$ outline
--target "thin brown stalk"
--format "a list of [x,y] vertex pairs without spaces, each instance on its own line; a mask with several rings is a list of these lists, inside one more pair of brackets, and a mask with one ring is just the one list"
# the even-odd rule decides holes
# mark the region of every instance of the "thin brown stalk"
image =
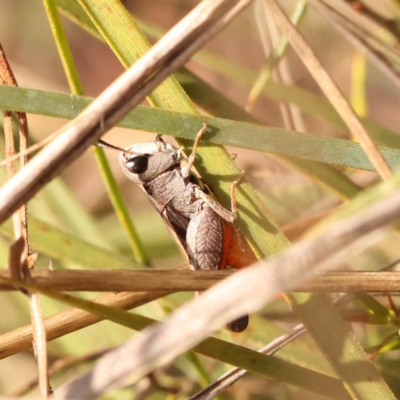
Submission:
[[[47,357],[47,347],[46,334],[43,322],[43,318],[38,294],[32,292],[22,291],[28,295],[30,309],[31,321],[33,328],[35,350],[35,355],[38,363],[39,379],[39,385],[41,398],[47,399],[52,390],[49,383]],[[34,265],[35,256],[33,257],[29,240],[28,225],[28,207],[26,202],[13,214],[14,235],[17,240],[17,245],[19,239],[23,237],[25,251],[20,254],[20,259],[17,267],[19,271],[14,271],[14,275],[19,280],[23,277],[27,282],[31,282],[30,270]],[[18,86],[16,79],[6,57],[4,50],[0,43],[0,83],[11,86]],[[28,147],[28,127],[26,114],[18,111],[17,115],[18,119],[20,151],[24,152]],[[6,111],[4,115],[5,119],[5,130],[6,156],[13,155],[15,151],[12,128],[11,112]],[[13,163],[8,163],[7,168],[9,180],[14,176],[14,168]],[[28,155],[20,156],[20,169],[24,168],[28,161]],[[9,268],[13,271],[13,263],[19,260],[12,260],[14,250],[11,251]],[[19,274],[20,270],[21,261],[22,259],[22,276]]]
[[297,30],[275,0],[264,0],[273,16],[275,21],[280,29],[286,35],[294,49],[307,67],[314,78],[326,96],[335,108],[352,133],[357,139],[376,170],[383,179],[388,178],[392,173],[389,166],[379,150],[363,126],[352,108],[340,90],[323,67],[303,37]]
[[[5,110],[4,113],[3,121],[5,140],[5,151],[6,159],[11,158],[15,153],[15,149],[12,124],[12,112]],[[16,82],[11,70],[1,43],[0,44],[0,85],[16,86]],[[14,238],[17,239],[22,235],[21,228],[21,220],[20,211],[16,210],[12,216],[14,233]],[[7,175],[8,179],[11,179],[15,173],[14,162],[8,162],[6,165]]]
[[[19,152],[25,153],[28,148],[28,124],[26,114],[19,112],[18,114],[17,112],[19,131]],[[24,238],[26,246],[28,259],[32,255],[32,251],[29,238],[28,221],[28,205],[26,202],[20,209],[20,216],[21,222],[22,234]],[[20,168],[24,168],[28,162],[28,154],[24,154],[20,156]],[[34,258],[30,258],[30,261],[28,267],[33,269],[34,263]]]
[[[195,291],[202,291],[206,290],[235,273],[234,271],[202,271],[180,270],[147,270],[57,270],[53,271],[45,270],[35,270],[31,272],[32,279],[31,283],[39,288],[54,291],[70,291],[121,292],[125,291],[136,292],[153,292],[166,291],[170,292]],[[333,271],[314,278],[300,287],[294,287],[292,292],[354,292],[389,293],[400,294],[400,272]],[[2,278],[8,279],[12,277],[9,271],[0,271],[0,291],[12,291],[17,289],[8,283],[2,282]]]
[[19,207],[31,198],[39,189],[56,176],[68,165],[80,155],[104,133],[117,123],[162,81],[188,60],[191,55],[249,4],[252,0],[205,0],[200,4],[174,27],[141,58],[84,110],[81,114],[62,129],[59,136],[42,150],[33,160],[0,190],[0,223],[5,221],[15,209]]
[[[44,324],[46,331],[48,341],[49,341],[104,320],[102,318],[77,308],[71,308],[44,319]],[[97,303],[127,310],[134,308],[169,294],[168,292],[158,292],[130,293],[125,292],[117,294],[109,293],[104,295],[92,301]],[[12,355],[32,348],[33,332],[31,325],[27,325],[1,335],[0,336],[0,359],[6,358]]]
[[[5,139],[5,154],[7,160],[14,157],[14,148],[15,150],[12,126],[12,113],[6,110],[4,113],[3,123]],[[12,217],[13,225],[14,237],[16,238],[20,236],[21,223],[19,211],[14,212]],[[14,162],[11,161],[6,164],[6,169],[9,180],[15,174]],[[2,59],[0,56],[0,65]],[[1,52],[1,46],[0,48],[0,54]]]

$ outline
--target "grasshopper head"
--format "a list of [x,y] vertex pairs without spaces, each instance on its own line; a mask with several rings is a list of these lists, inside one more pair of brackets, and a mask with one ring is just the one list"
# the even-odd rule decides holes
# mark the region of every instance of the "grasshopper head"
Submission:
[[179,166],[182,157],[180,150],[169,144],[158,139],[156,142],[147,142],[137,143],[125,149],[125,151],[120,153],[119,158],[119,164],[125,174],[129,179],[138,184],[143,184],[152,180],[175,165]]

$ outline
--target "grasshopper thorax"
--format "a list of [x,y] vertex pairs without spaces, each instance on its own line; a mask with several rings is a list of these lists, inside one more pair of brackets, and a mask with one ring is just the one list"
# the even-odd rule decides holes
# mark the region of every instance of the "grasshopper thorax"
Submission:
[[119,158],[119,163],[124,173],[129,179],[138,184],[143,184],[150,181],[175,166],[179,166],[182,158],[181,151],[173,146],[160,140],[153,142],[147,142],[137,143],[125,149],[125,151],[120,153]]

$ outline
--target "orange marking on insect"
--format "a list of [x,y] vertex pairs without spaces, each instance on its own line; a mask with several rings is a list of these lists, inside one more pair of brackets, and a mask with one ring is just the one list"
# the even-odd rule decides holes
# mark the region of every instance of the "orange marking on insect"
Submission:
[[239,229],[232,224],[228,223],[224,223],[224,236],[221,256],[218,269],[224,269],[228,267],[236,269],[240,269],[248,266],[258,261],[253,252],[241,233]]

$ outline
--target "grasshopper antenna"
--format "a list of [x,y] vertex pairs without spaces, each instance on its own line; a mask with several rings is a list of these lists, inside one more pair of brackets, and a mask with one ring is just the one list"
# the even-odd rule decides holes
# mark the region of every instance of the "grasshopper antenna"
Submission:
[[[4,160],[0,161],[0,167],[6,166],[9,163],[18,160],[22,156],[28,155],[37,150],[43,147],[53,139],[55,135],[51,135],[42,141],[31,146],[27,149],[21,152],[17,153],[12,156],[7,158]],[[100,139],[95,145],[96,146],[108,149],[126,153],[131,154],[136,154],[127,151],[122,148],[112,145]]]
[[137,155],[138,154],[132,151],[129,151],[120,147],[110,144],[100,139],[99,139],[95,145],[95,146],[103,148],[117,151],[121,152],[125,154]]
[[98,148],[99,147],[107,149],[114,150],[121,152],[126,152],[125,150],[117,146],[115,146],[104,141],[100,139],[99,139],[97,143],[95,144]]

